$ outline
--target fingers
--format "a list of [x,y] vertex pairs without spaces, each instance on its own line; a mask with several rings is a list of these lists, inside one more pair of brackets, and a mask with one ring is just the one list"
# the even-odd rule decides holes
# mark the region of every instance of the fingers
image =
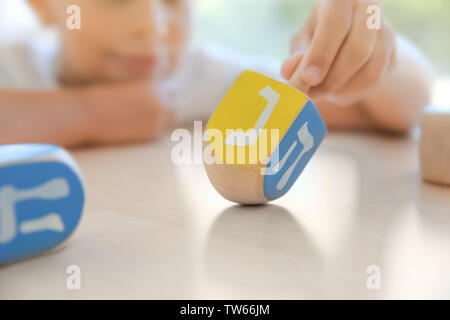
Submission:
[[331,67],[340,48],[350,29],[352,20],[353,10],[353,1],[347,0],[323,0],[319,6],[317,19],[318,23],[313,36],[311,43],[299,69],[295,70],[294,77],[299,76],[308,85],[312,87],[320,84],[327,74]]
[[317,13],[314,11],[312,15],[305,24],[293,38],[290,45],[290,51],[291,55],[295,55],[297,52],[306,51],[310,44],[312,37],[314,33],[314,27],[316,23],[317,17]]
[[316,18],[316,14],[313,14],[297,35],[293,39],[291,42],[291,52],[292,56],[283,63],[281,71],[283,76],[295,87],[305,93],[309,90],[309,86],[302,81],[300,73],[295,70],[300,70],[301,66],[301,62],[308,47],[311,41],[313,33],[313,29]]
[[376,45],[378,30],[370,30],[366,25],[367,14],[366,13],[367,7],[374,3],[371,1],[358,1],[355,5],[354,14],[351,28],[330,70],[321,84],[310,92],[311,98],[318,98],[325,93],[329,93],[334,92],[343,87],[367,62],[371,56]]
[[[288,68],[287,72],[288,71],[291,71],[291,75],[286,78],[288,78],[291,85],[295,87],[301,91],[305,93],[308,93],[310,86],[302,79],[302,75],[301,72],[304,60],[304,53],[301,53],[296,56],[293,57],[291,61],[286,61],[287,65],[286,67],[283,63],[284,68]],[[294,61],[298,63],[294,64]]]
[[377,41],[372,55],[366,63],[348,83],[343,88],[338,90],[335,94],[338,99],[344,100],[354,98],[358,95],[364,94],[371,87],[382,81],[383,78],[390,68],[395,57],[395,36],[390,32],[385,32],[382,30],[378,32]]
[[281,67],[281,72],[282,76],[286,79],[290,79],[293,75],[296,69],[300,63],[304,55],[304,51],[290,57],[284,61]]

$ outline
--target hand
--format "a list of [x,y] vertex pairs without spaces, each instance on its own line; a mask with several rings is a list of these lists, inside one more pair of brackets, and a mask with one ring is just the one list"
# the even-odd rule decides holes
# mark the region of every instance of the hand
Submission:
[[367,21],[370,16],[367,12],[368,6],[373,5],[381,6],[378,1],[370,0],[319,0],[316,5],[309,19],[304,26],[294,37],[291,43],[291,57],[284,62],[282,68],[282,74],[294,86],[308,94],[314,100],[326,99],[335,103],[348,104],[360,99],[364,94],[382,82],[392,69],[395,61],[396,43],[395,33],[382,16],[381,28],[372,30],[367,27]]
[[150,81],[146,80],[140,80],[127,83],[111,84],[98,86],[87,89],[85,100],[86,113],[89,125],[87,143],[115,143],[154,140],[160,136],[170,125],[173,119],[172,112],[164,108],[160,102],[155,91],[154,87]]

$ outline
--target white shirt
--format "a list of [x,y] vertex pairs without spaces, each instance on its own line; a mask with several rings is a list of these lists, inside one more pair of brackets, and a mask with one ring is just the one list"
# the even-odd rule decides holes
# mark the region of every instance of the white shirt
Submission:
[[[161,84],[164,94],[160,94],[165,105],[174,109],[179,123],[190,121],[208,119],[234,81],[244,69],[251,69],[280,80],[279,69],[280,64],[277,60],[269,58],[253,58],[241,56],[221,48],[211,46],[189,50],[180,62],[177,71],[168,79]],[[21,41],[17,43],[0,44],[0,88],[7,89],[32,90],[53,90],[59,88],[57,68],[58,64],[58,42],[54,35],[46,34],[27,41]]]

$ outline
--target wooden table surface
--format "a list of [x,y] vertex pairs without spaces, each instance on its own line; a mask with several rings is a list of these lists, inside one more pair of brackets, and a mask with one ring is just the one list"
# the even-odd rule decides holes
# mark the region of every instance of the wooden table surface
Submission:
[[[82,298],[195,299],[260,299],[347,298],[450,298],[450,189],[420,182],[417,139],[386,137],[368,134],[331,133],[289,193],[271,204],[259,207],[242,207],[224,200],[211,186],[202,165],[173,165],[169,155],[174,144],[168,137],[156,143],[74,150],[73,154],[80,165],[85,177],[87,201],[83,219],[77,231],[62,249],[25,261],[0,267],[0,298],[51,298],[74,299]],[[81,269],[81,290],[68,290],[66,268],[77,264]],[[367,267],[377,265],[381,272],[381,289],[369,290],[366,284],[368,278]]]

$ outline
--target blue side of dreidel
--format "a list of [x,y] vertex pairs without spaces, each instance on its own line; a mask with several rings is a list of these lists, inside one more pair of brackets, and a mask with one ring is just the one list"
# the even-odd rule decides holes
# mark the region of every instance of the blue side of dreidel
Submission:
[[297,179],[324,139],[327,133],[326,126],[314,104],[309,100],[299,114],[281,141],[270,160],[268,164],[268,169],[264,178],[264,195],[269,200],[274,200],[285,194],[292,186]]
[[71,235],[78,225],[83,211],[85,196],[79,171],[74,161],[64,149],[52,145],[32,144],[25,145],[10,145],[0,146],[0,264],[8,263],[37,255],[49,250],[61,244]]

